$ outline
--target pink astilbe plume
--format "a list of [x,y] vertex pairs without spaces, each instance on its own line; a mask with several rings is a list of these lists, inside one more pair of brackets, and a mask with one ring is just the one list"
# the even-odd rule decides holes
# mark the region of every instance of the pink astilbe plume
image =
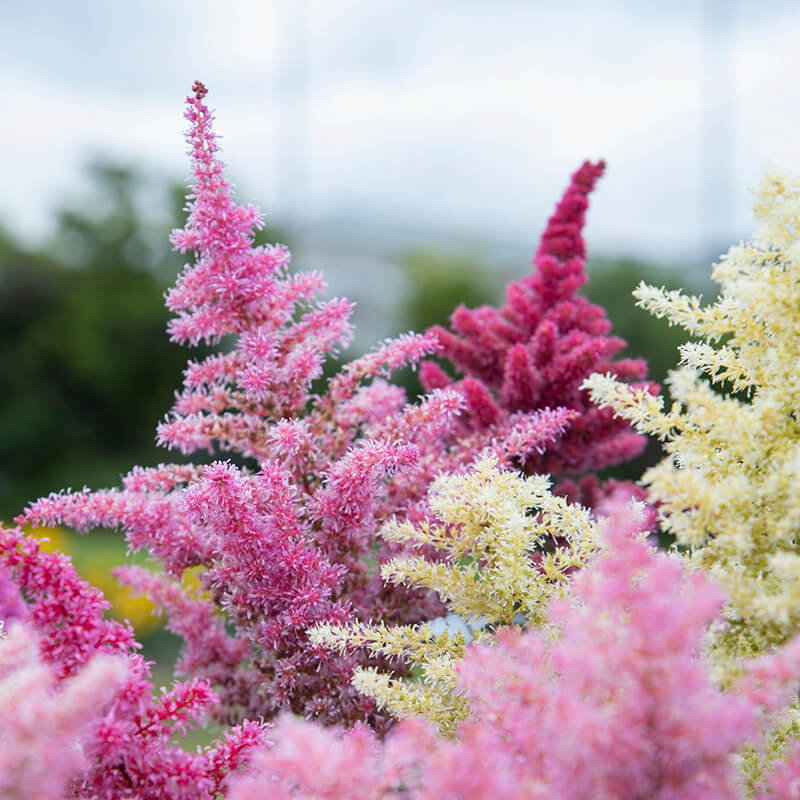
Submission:
[[613,360],[626,343],[608,335],[611,327],[604,310],[576,293],[587,280],[585,267],[586,251],[582,234],[589,196],[606,165],[602,162],[586,162],[577,170],[542,235],[534,260],[535,272],[506,288],[506,304],[498,309],[486,306],[472,310],[460,305],[451,316],[451,331],[436,325],[433,330],[442,346],[441,354],[464,376],[455,382],[433,361],[423,363],[420,374],[425,389],[452,387],[464,394],[470,413],[461,420],[471,430],[495,424],[500,415],[551,407],[564,407],[577,412],[558,444],[540,452],[530,450],[518,459],[528,473],[577,474],[617,464],[639,455],[646,440],[633,432],[628,423],[614,418],[608,409],[600,410],[590,403],[587,393],[579,388],[582,380],[594,372],[611,373],[627,381],[643,381],[647,371],[643,360]]
[[475,648],[462,668],[462,683],[477,708],[478,719],[493,718],[492,732],[472,721],[464,730],[464,742],[506,750],[507,763],[525,765],[518,781],[530,791],[541,780],[550,795],[562,798],[699,798],[736,797],[736,772],[730,757],[743,743],[756,737],[758,707],[746,696],[720,694],[710,679],[709,670],[699,658],[706,626],[720,613],[723,596],[702,574],[688,574],[678,558],[658,553],[621,526],[608,526],[604,552],[593,565],[574,577],[572,598],[553,603],[550,614],[562,633],[550,647],[540,633],[502,635],[499,648]]
[[122,658],[105,655],[94,656],[77,675],[59,683],[52,666],[41,659],[36,636],[22,624],[11,625],[6,637],[0,636],[0,796],[6,800],[61,800],[68,795],[69,786],[89,768],[85,750],[87,741],[100,722],[105,709],[125,679],[125,663]]
[[96,653],[115,654],[133,653],[137,646],[131,626],[104,618],[104,613],[110,606],[101,593],[77,575],[69,558],[59,553],[44,553],[36,540],[17,529],[0,529],[0,566],[28,600],[23,619],[38,632],[42,657],[51,665],[59,680],[74,674]]
[[[273,732],[274,746],[254,757],[252,774],[234,782],[230,800],[273,798],[405,798],[411,800],[462,798],[592,800],[731,800],[744,797],[735,766],[735,754],[744,744],[757,742],[769,725],[770,713],[789,705],[800,680],[800,642],[794,640],[783,651],[742,666],[745,674],[739,693],[720,692],[701,656],[706,626],[718,617],[723,595],[703,574],[687,572],[680,559],[657,551],[640,538],[641,519],[624,518],[618,507],[606,525],[605,550],[574,579],[572,596],[553,602],[551,612],[559,636],[506,629],[493,644],[472,645],[460,667],[460,686],[469,693],[474,712],[450,741],[441,740],[421,721],[402,721],[381,744],[357,732],[343,736],[299,721],[283,720]],[[790,782],[797,774],[793,750],[785,767],[779,767],[771,781],[780,797],[790,797]]]
[[176,402],[174,418],[159,426],[160,443],[189,452],[209,446],[214,440],[254,458],[266,457],[265,439],[267,419],[295,415],[308,403],[310,382],[321,375],[324,356],[351,341],[351,303],[337,299],[315,304],[312,299],[325,286],[318,272],[288,276],[289,251],[282,246],[253,247],[254,233],[264,222],[253,206],[236,205],[216,154],[218,147],[212,128],[213,116],[204,102],[205,88],[198,82],[187,101],[188,141],[194,179],[186,226],[172,234],[175,248],[181,252],[193,251],[198,255],[195,264],[187,267],[167,296],[167,306],[179,315],[168,325],[172,340],[183,343],[216,342],[227,334],[239,335],[233,352],[211,356],[201,363],[191,363],[186,371],[184,392]]
[[[154,698],[149,665],[139,654],[130,626],[103,618],[109,604],[100,593],[77,575],[69,559],[60,553],[44,553],[36,540],[17,529],[0,529],[0,567],[5,569],[28,602],[23,625],[38,637],[42,664],[47,666],[39,685],[51,682],[69,705],[73,686],[92,687],[90,692],[81,690],[87,708],[75,707],[76,724],[88,723],[82,734],[82,757],[64,761],[74,775],[71,795],[86,800],[116,800],[121,797],[142,800],[214,800],[230,773],[245,763],[248,752],[265,739],[261,723],[246,723],[233,730],[225,741],[196,754],[186,753],[171,738],[203,722],[217,699],[208,682],[200,679],[177,684]],[[110,657],[116,657],[115,676],[107,674]],[[93,685],[102,678],[111,688]],[[13,720],[7,721],[8,730],[15,731]],[[102,697],[106,710],[97,709]],[[41,747],[49,747],[42,733]],[[54,764],[54,774],[59,774],[60,764]],[[32,707],[20,715],[34,713]]]
[[15,620],[22,618],[26,615],[26,607],[22,597],[17,586],[6,571],[0,567],[0,622],[4,622],[6,625]]
[[[429,394],[413,403],[390,380],[393,370],[419,364],[444,348],[451,357],[455,339],[436,331],[398,336],[343,366],[318,395],[311,391],[326,358],[351,341],[350,302],[317,299],[325,286],[319,273],[289,273],[289,253],[283,246],[253,247],[261,216],[252,206],[237,205],[223,173],[204,85],[197,82],[187,100],[187,139],[193,174],[186,226],[172,235],[176,249],[195,254],[166,299],[175,316],[168,329],[173,340],[189,344],[224,341],[229,349],[188,365],[172,411],[158,429],[159,443],[184,452],[224,450],[248,464],[167,465],[131,471],[120,489],[53,494],[31,504],[18,520],[27,524],[122,528],[132,550],[145,550],[157,559],[165,575],[125,568],[117,576],[164,607],[171,628],[186,640],[179,667],[185,677],[203,677],[219,692],[214,714],[223,721],[274,715],[283,710],[331,722],[368,721],[380,730],[387,720],[349,686],[354,666],[372,661],[363,653],[337,657],[312,644],[305,630],[318,623],[376,619],[388,624],[419,622],[442,614],[442,603],[428,590],[386,585],[378,567],[406,546],[381,540],[375,534],[390,517],[424,523],[428,515],[427,490],[436,475],[467,470],[479,455],[493,454],[502,465],[552,466],[562,471],[608,465],[639,448],[640,439],[584,402],[578,384],[592,370],[603,369],[621,344],[603,336],[609,327],[601,310],[572,295],[584,276],[580,232],[588,191],[598,172],[585,167],[578,173],[549,226],[538,259],[540,275],[510,290],[509,310],[473,313],[495,321],[477,324],[466,362],[485,365],[457,383],[429,381]],[[187,568],[198,568],[204,593],[189,598],[179,583]],[[547,352],[556,360],[534,394],[533,386]],[[642,365],[616,361],[616,374],[640,376]]]

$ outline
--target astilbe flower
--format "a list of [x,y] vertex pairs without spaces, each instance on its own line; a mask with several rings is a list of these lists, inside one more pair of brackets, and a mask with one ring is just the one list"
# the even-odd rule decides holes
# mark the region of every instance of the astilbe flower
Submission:
[[[230,350],[189,364],[171,415],[157,429],[160,443],[187,453],[216,447],[258,463],[256,467],[160,465],[150,469],[136,468],[116,490],[54,494],[31,504],[18,521],[33,524],[65,524],[82,531],[97,526],[123,528],[132,550],[148,550],[164,566],[162,576],[126,568],[118,576],[161,602],[186,644],[179,665],[218,687],[222,700],[215,713],[223,720],[274,714],[281,708],[330,722],[366,720],[380,726],[384,717],[348,684],[364,653],[336,656],[310,641],[304,630],[313,624],[375,619],[390,623],[413,623],[439,615],[444,608],[432,592],[386,584],[373,566],[403,553],[402,545],[375,537],[380,526],[392,516],[418,522],[427,518],[427,487],[438,474],[465,470],[478,456],[493,455],[503,466],[542,464],[543,453],[562,450],[561,440],[577,423],[584,447],[596,433],[616,457],[593,458],[597,467],[613,462],[637,437],[606,415],[578,402],[579,364],[606,365],[621,343],[601,336],[608,328],[601,312],[564,289],[582,270],[581,254],[568,258],[554,243],[569,229],[577,253],[591,168],[578,172],[543,237],[540,276],[529,279],[537,294],[507,325],[538,328],[560,367],[558,391],[540,393],[534,403],[515,399],[503,387],[496,401],[482,375],[449,388],[434,388],[418,402],[408,403],[404,391],[386,381],[394,369],[418,363],[441,349],[437,332],[402,335],[344,366],[319,395],[311,392],[325,358],[349,342],[351,304],[342,300],[316,301],[324,283],[319,273],[288,273],[289,252],[281,246],[252,247],[261,218],[253,207],[236,205],[223,174],[204,85],[197,83],[187,101],[188,143],[194,178],[186,227],[172,235],[175,248],[197,254],[166,298],[176,316],[168,327],[174,342],[227,341]],[[182,573],[197,567],[205,594],[189,598],[181,587]],[[573,441],[557,462],[577,469]],[[642,365],[616,361],[619,375],[639,374]],[[484,336],[486,348],[486,359],[498,357]],[[583,413],[596,421],[587,428],[581,421]],[[212,619],[220,609],[229,625]],[[508,381],[522,385],[514,369]],[[527,290],[520,288],[510,294],[521,299]],[[192,623],[178,618],[189,610]]]
[[0,795],[6,800],[60,800],[66,796],[70,785],[89,768],[85,751],[87,741],[101,720],[104,709],[118,691],[125,678],[125,663],[122,658],[105,655],[95,655],[77,675],[59,682],[52,665],[42,660],[36,636],[22,624],[13,623],[5,637],[0,623]]
[[[506,288],[506,303],[498,309],[486,306],[472,310],[460,305],[451,316],[451,331],[436,325],[432,329],[443,348],[438,355],[448,360],[462,377],[454,381],[435,361],[425,361],[419,375],[426,390],[452,388],[464,397],[468,412],[459,419],[464,435],[475,435],[474,430],[497,424],[498,418],[547,407],[560,407],[575,411],[557,446],[521,453],[517,461],[529,474],[580,475],[637,457],[644,447],[646,440],[608,410],[593,406],[580,382],[594,372],[610,372],[623,382],[644,381],[647,365],[641,359],[613,359],[625,346],[624,340],[608,335],[611,327],[604,310],[576,293],[586,282],[586,249],[582,234],[589,195],[605,169],[604,162],[585,162],[574,174],[568,188],[549,221],[533,260],[535,272]],[[591,476],[585,488],[565,479],[557,489],[576,500],[593,505],[602,499]],[[644,495],[628,484],[629,495],[641,500]],[[638,387],[655,393],[655,384],[633,383]]]
[[[736,753],[745,743],[757,741],[774,716],[789,703],[800,680],[800,642],[794,640],[783,651],[743,664],[739,693],[721,692],[701,656],[706,627],[717,617],[725,597],[707,576],[688,570],[680,557],[657,551],[641,537],[642,517],[614,515],[605,525],[602,552],[573,578],[571,595],[551,602],[551,618],[559,633],[505,629],[492,644],[472,644],[459,668],[459,687],[469,695],[474,715],[460,725],[453,740],[441,740],[423,722],[404,720],[380,743],[359,730],[345,735],[296,720],[282,720],[273,732],[274,746],[255,755],[251,773],[233,783],[229,800],[272,798],[400,798],[420,800],[449,797],[512,800],[547,798],[726,800],[745,797],[734,766]],[[793,755],[771,778],[781,798],[797,773]]]
[[674,402],[667,412],[661,399],[619,383],[607,375],[593,375],[586,383],[594,400],[663,442],[667,456],[642,477],[658,507],[660,524],[684,546],[693,564],[713,574],[727,590],[726,624],[718,628],[714,646],[720,660],[762,652],[789,639],[800,628],[800,457],[800,383],[797,378],[800,361],[800,182],[770,170],[756,193],[755,213],[760,226],[753,242],[733,247],[713,269],[712,276],[722,289],[717,301],[703,308],[698,298],[641,284],[634,293],[639,305],[704,340],[680,346],[681,366],[670,374],[669,385]]
[[[371,668],[356,670],[352,685],[397,716],[420,715],[437,724],[445,735],[470,713],[467,697],[456,689],[456,668],[470,639],[490,639],[490,631],[500,627],[544,624],[547,601],[567,589],[571,572],[583,566],[596,549],[596,525],[588,510],[551,494],[546,476],[527,477],[499,469],[495,458],[485,457],[464,474],[442,476],[430,487],[428,503],[433,517],[420,524],[390,520],[379,532],[387,540],[432,549],[441,555],[436,562],[422,555],[401,555],[382,564],[381,577],[391,585],[423,586],[436,592],[451,612],[442,631],[439,620],[417,625],[397,625],[353,623],[346,625],[319,624],[309,632],[312,640],[332,649],[365,648],[371,653],[398,657],[417,668],[419,680],[401,680]],[[451,627],[454,620],[463,621],[458,630]]]
[[26,615],[26,606],[17,586],[8,574],[6,570],[0,568],[0,622],[4,621],[7,624],[14,620],[22,618]]
[[[87,800],[117,800],[125,797],[140,800],[213,800],[224,786],[229,774],[245,763],[248,751],[265,740],[261,723],[246,723],[230,731],[224,740],[196,754],[186,753],[171,738],[204,721],[216,698],[208,682],[198,679],[176,685],[154,697],[149,664],[140,656],[130,626],[103,617],[109,605],[100,592],[78,577],[68,557],[58,553],[44,553],[36,540],[18,529],[0,529],[0,562],[28,601],[23,621],[27,636],[36,635],[41,666],[28,665],[24,673],[30,677],[30,705],[23,699],[0,710],[0,729],[23,738],[12,747],[0,748],[8,757],[10,781],[30,773],[21,759],[27,748],[25,732],[37,713],[43,722],[49,712],[61,738],[80,731],[82,751],[78,754],[56,755],[56,743],[43,731],[31,733],[30,758],[49,749],[53,756],[53,780],[71,779],[71,796]],[[72,710],[76,716],[73,724],[60,719]],[[30,769],[45,769],[44,763]]]
[[795,741],[789,745],[787,753],[781,762],[777,764],[774,770],[762,784],[753,796],[755,800],[792,800],[797,797],[800,792],[800,741]]

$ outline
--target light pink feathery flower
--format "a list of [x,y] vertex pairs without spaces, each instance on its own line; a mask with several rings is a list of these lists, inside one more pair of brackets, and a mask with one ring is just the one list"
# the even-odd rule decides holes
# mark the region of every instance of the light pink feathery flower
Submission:
[[22,624],[14,624],[0,640],[0,796],[6,800],[61,800],[71,794],[70,787],[89,766],[86,745],[94,727],[99,724],[105,709],[125,679],[126,666],[123,658],[97,654],[74,676],[60,683],[52,666],[41,659],[36,635]]
[[[741,800],[734,755],[745,743],[757,743],[771,723],[770,712],[787,707],[800,681],[800,641],[792,642],[780,652],[744,665],[745,677],[741,692],[722,692],[714,685],[709,667],[700,656],[706,626],[718,617],[724,597],[703,574],[689,572],[679,558],[657,551],[641,539],[642,518],[618,507],[605,523],[605,548],[592,564],[575,575],[571,595],[551,604],[551,615],[560,633],[555,637],[536,631],[502,630],[493,644],[471,645],[459,670],[459,682],[470,698],[474,712],[449,741],[440,740],[425,722],[404,720],[381,742],[355,739],[299,721],[282,720],[273,733],[274,746],[256,755],[250,776],[234,781],[231,800],[346,796],[362,799],[433,800],[437,798],[528,800],[595,798],[599,800]],[[775,796],[789,799],[797,785],[796,749],[771,778]]]
[[12,621],[24,618],[27,613],[27,609],[18,587],[5,569],[0,568],[0,622],[5,623],[7,627]]
[[737,776],[731,757],[745,742],[757,739],[762,704],[752,697],[719,692],[699,655],[706,626],[718,616],[723,600],[721,592],[701,573],[688,573],[679,558],[658,552],[632,534],[615,513],[606,525],[605,548],[594,564],[574,576],[571,597],[551,604],[551,615],[561,634],[551,645],[540,633],[503,633],[498,648],[476,647],[468,656],[461,670],[461,686],[469,692],[478,720],[492,720],[489,740],[477,721],[468,723],[463,732],[465,747],[474,735],[479,746],[505,749],[512,757],[521,787],[545,786],[549,795],[564,798],[703,798],[733,798],[738,795]]

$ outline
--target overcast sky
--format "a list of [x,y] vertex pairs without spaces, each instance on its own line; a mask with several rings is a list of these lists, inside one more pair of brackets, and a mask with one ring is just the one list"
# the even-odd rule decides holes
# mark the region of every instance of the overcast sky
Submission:
[[81,191],[81,165],[96,152],[157,169],[176,179],[186,174],[181,104],[194,78],[205,81],[224,142],[224,154],[241,199],[258,201],[278,223],[289,219],[301,227],[343,220],[347,225],[449,234],[532,246],[569,175],[585,157],[606,157],[609,167],[591,209],[589,235],[594,252],[627,253],[665,260],[705,258],[710,247],[749,235],[749,188],[767,163],[800,173],[800,3],[763,0],[556,3],[516,0],[326,0],[63,2],[0,2],[0,92],[5,102],[0,137],[3,187],[0,220],[29,237],[45,231],[54,205]]

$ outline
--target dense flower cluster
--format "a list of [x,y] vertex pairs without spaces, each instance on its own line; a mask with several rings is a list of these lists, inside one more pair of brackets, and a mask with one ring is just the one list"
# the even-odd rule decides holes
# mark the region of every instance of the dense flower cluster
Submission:
[[[0,642],[0,715],[4,772],[0,776],[8,780],[6,797],[23,799],[31,787],[44,786],[42,797],[61,797],[60,788],[67,784],[73,796],[88,800],[116,800],[121,797],[142,800],[213,800],[224,786],[229,773],[237,769],[253,746],[264,742],[263,724],[249,721],[231,730],[225,739],[197,754],[185,752],[171,737],[203,722],[217,699],[208,681],[196,678],[153,695],[149,664],[139,655],[131,628],[103,617],[108,604],[99,593],[77,575],[68,558],[58,553],[44,553],[36,540],[17,529],[0,530],[0,558],[27,603],[25,612],[16,620],[8,638]],[[81,750],[75,751],[75,736],[81,737]]]
[[[261,218],[253,207],[236,205],[223,173],[202,83],[187,100],[188,140],[194,178],[186,227],[173,235],[175,248],[196,254],[168,295],[173,341],[224,342],[227,349],[188,366],[172,412],[157,430],[161,443],[187,454],[206,449],[236,454],[238,461],[135,467],[116,490],[55,493],[28,506],[19,524],[121,528],[131,548],[153,556],[153,568],[119,567],[116,577],[155,600],[184,644],[177,669],[186,679],[156,693],[130,626],[106,618],[108,604],[61,553],[47,553],[22,528],[0,528],[0,793],[5,799],[172,800],[287,798],[453,798],[778,799],[795,797],[800,784],[798,590],[798,289],[800,184],[771,174],[756,206],[764,227],[755,244],[736,248],[716,271],[724,295],[707,310],[696,299],[640,287],[639,301],[708,340],[682,349],[685,368],[670,379],[677,404],[665,413],[640,361],[614,360],[624,343],[610,336],[605,312],[576,294],[586,279],[582,233],[588,197],[604,166],[587,162],[577,171],[542,236],[532,275],[510,286],[502,308],[456,309],[448,329],[401,336],[350,362],[318,389],[325,359],[351,341],[349,302],[320,299],[322,275],[290,272],[286,248],[252,246]],[[644,476],[662,524],[690,551],[667,554],[654,549],[646,536],[656,515],[642,488],[600,479],[594,471],[638,454],[644,442],[627,422],[666,441],[667,459]],[[181,735],[211,715],[232,726],[216,743],[192,753],[178,746]],[[389,380],[395,369],[419,364],[426,396],[412,402]],[[733,393],[715,393],[697,373],[727,382]]]
[[[275,746],[256,755],[254,772],[235,783],[230,800],[281,798],[400,798],[418,800],[441,798],[531,800],[540,798],[616,800],[631,799],[732,800],[740,796],[733,754],[746,742],[755,740],[800,682],[800,642],[795,641],[780,654],[745,664],[739,693],[718,691],[699,655],[706,626],[718,615],[724,596],[704,575],[690,572],[679,557],[657,552],[636,533],[642,520],[618,515],[606,522],[602,555],[574,577],[572,595],[551,604],[551,618],[559,633],[555,638],[538,631],[505,630],[493,647],[483,644],[471,647],[459,669],[459,683],[473,705],[474,715],[460,726],[454,741],[438,739],[431,729],[417,722],[403,722],[380,744],[360,728],[343,735],[288,718],[274,731]],[[789,787],[798,774],[787,766],[792,775],[776,773],[772,785]]]
[[441,629],[441,620],[402,626],[324,623],[310,630],[312,640],[331,648],[364,647],[373,653],[402,658],[417,668],[421,681],[399,680],[373,669],[359,669],[352,680],[358,690],[377,699],[381,706],[398,715],[421,714],[448,732],[470,712],[465,695],[457,691],[455,668],[472,638],[483,640],[494,627],[543,625],[547,620],[545,608],[548,599],[566,591],[571,573],[585,564],[597,547],[596,526],[588,510],[552,495],[545,476],[522,477],[510,471],[501,471],[493,458],[483,458],[467,474],[442,476],[431,486],[428,502],[433,518],[419,524],[392,520],[379,531],[387,540],[431,548],[440,556],[435,561],[422,555],[400,555],[382,564],[381,577],[390,584],[428,587],[438,594],[456,620],[464,620],[463,630]]
[[[577,474],[617,464],[639,455],[646,441],[610,411],[593,405],[580,383],[594,372],[610,373],[623,381],[640,381],[646,376],[646,364],[640,359],[612,360],[626,344],[621,338],[608,336],[611,327],[604,310],[576,293],[587,281],[585,266],[586,251],[582,235],[589,195],[606,166],[586,162],[576,173],[543,234],[534,259],[535,271],[519,282],[507,285],[505,305],[498,309],[483,307],[471,310],[459,305],[451,317],[452,332],[436,325],[432,330],[443,347],[441,353],[465,376],[455,382],[433,361],[425,361],[419,374],[427,389],[451,387],[464,397],[470,414],[460,418],[464,435],[475,435],[475,431],[494,424],[502,416],[549,406],[573,409],[575,413],[557,448],[528,452],[518,459],[528,473]],[[658,391],[653,384],[633,384],[637,390]],[[563,487],[574,494],[578,488],[569,483]]]
[[[125,568],[117,576],[164,606],[171,626],[187,643],[179,664],[184,674],[208,679],[220,693],[219,718],[270,717],[285,709],[329,723],[366,720],[380,728],[386,721],[373,703],[350,687],[354,668],[370,659],[364,652],[336,655],[310,640],[306,632],[312,625],[376,619],[388,624],[416,623],[439,615],[444,607],[431,591],[386,583],[373,565],[402,554],[404,547],[375,534],[392,517],[419,523],[428,517],[427,489],[437,475],[464,470],[479,456],[493,456],[502,466],[547,464],[560,474],[602,467],[638,452],[642,439],[607,413],[588,407],[579,384],[590,368],[616,369],[619,377],[642,377],[642,363],[610,360],[623,343],[605,336],[609,326],[603,312],[573,294],[585,278],[582,233],[587,195],[603,168],[586,163],[576,174],[544,234],[533,279],[511,290],[514,312],[502,308],[511,349],[504,384],[469,376],[451,387],[429,387],[430,393],[415,403],[387,380],[393,370],[417,363],[442,349],[443,331],[404,335],[345,365],[318,395],[311,390],[327,355],[350,342],[349,302],[315,299],[324,286],[319,273],[289,273],[289,252],[281,246],[253,247],[253,236],[262,220],[254,208],[235,204],[219,159],[204,87],[198,83],[187,101],[188,141],[194,179],[186,227],[172,235],[175,248],[197,254],[168,295],[167,304],[176,314],[169,331],[177,342],[231,341],[230,350],[190,364],[172,413],[158,429],[160,443],[187,453],[215,447],[257,462],[254,467],[165,465],[132,471],[118,490],[55,494],[31,504],[18,521],[39,525],[62,524],[83,530],[98,526],[123,528],[132,549],[144,549],[161,561],[163,575]],[[528,352],[556,364],[533,397]],[[183,571],[199,567],[205,595],[188,596],[180,584]],[[486,359],[501,358],[485,340]],[[221,609],[228,625],[214,615]]]
[[641,285],[634,292],[640,305],[704,340],[681,346],[681,365],[668,379],[674,407],[665,412],[662,400],[598,374],[586,382],[595,400],[664,442],[667,457],[642,477],[657,504],[663,529],[675,535],[679,543],[690,549],[693,564],[712,573],[724,585],[729,600],[726,610],[727,623],[718,633],[717,644],[721,655],[741,656],[761,652],[786,640],[800,630],[800,487],[797,476],[800,463],[800,379],[800,326],[797,319],[800,306],[800,182],[771,171],[757,190],[755,212],[760,225],[754,242],[733,247],[711,273],[720,286],[720,297],[704,308],[698,298]]

